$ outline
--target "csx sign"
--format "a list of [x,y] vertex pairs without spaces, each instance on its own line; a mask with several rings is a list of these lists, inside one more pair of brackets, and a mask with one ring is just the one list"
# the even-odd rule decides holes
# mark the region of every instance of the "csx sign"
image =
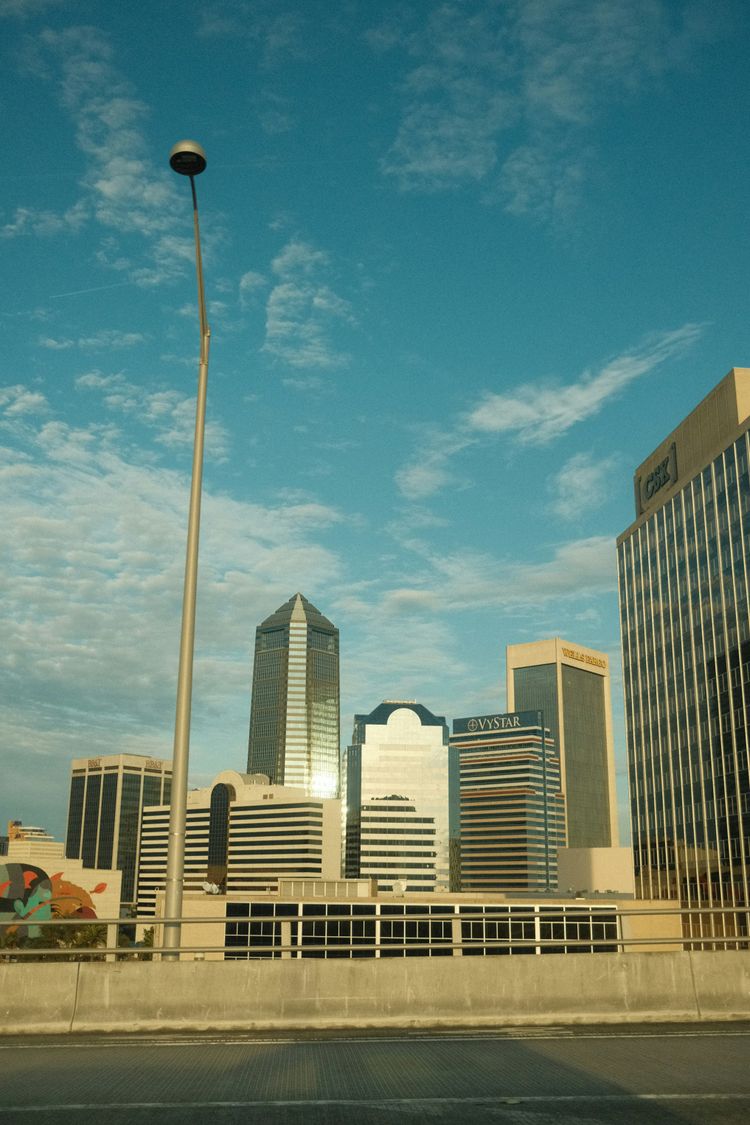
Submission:
[[670,458],[668,455],[646,479],[645,488],[645,494],[647,499],[652,497],[660,488],[671,481],[671,477],[669,471]]
[[649,506],[661,489],[674,483],[677,478],[676,447],[673,442],[668,453],[650,472],[643,481],[638,477],[639,508],[641,512]]

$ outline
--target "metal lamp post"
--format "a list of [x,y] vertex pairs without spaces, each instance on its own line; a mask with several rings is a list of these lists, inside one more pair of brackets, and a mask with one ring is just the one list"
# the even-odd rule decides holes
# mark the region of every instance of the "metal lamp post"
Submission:
[[195,430],[186,556],[173,755],[173,768],[165,895],[165,920],[163,942],[165,960],[179,960],[184,871],[185,836],[189,747],[200,517],[210,332],[206,316],[195,177],[204,171],[207,162],[203,148],[194,141],[184,140],[175,145],[170,152],[169,162],[174,171],[190,178],[193,207],[200,332],[200,350]]

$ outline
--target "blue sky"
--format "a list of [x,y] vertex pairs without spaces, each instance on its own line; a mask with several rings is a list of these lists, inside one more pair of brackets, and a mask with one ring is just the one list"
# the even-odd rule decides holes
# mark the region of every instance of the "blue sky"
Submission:
[[245,762],[255,624],[299,589],[341,629],[342,739],[351,736],[352,716],[387,698],[414,698],[450,719],[504,708],[504,645],[556,635],[610,653],[620,772],[624,759],[614,539],[633,519],[632,476],[635,467],[732,366],[750,365],[746,178],[748,153],[747,8],[738,0],[450,0],[367,4],[354,0],[243,0],[117,5],[79,0],[0,0],[4,164],[0,224],[4,287],[0,429],[1,549],[0,814],[64,831],[70,757],[125,751],[170,757],[198,345],[189,187],[167,168],[172,143],[193,136],[207,148],[208,168],[198,183],[212,342],[191,754],[194,784]]

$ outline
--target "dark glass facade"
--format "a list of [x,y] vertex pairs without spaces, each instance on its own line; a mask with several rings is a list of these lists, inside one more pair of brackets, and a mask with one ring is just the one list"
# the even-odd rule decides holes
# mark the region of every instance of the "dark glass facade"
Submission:
[[134,899],[136,866],[138,854],[141,808],[169,801],[171,781],[155,760],[143,759],[144,765],[119,756],[77,761],[73,763],[65,854],[70,858],[80,858],[85,867],[113,868],[122,870],[122,901],[130,904]]
[[66,840],[66,856],[70,858],[80,858],[81,850],[81,833],[82,829],[85,785],[85,776],[72,776],[71,781],[68,822]]
[[117,773],[105,773],[103,777],[101,805],[99,820],[99,839],[97,859],[97,867],[108,868],[112,865],[116,810],[117,788]]
[[748,588],[750,560],[750,483],[748,479],[748,436],[745,432],[660,506],[621,537],[617,547],[633,841],[638,893],[644,897],[676,897],[693,907],[748,904],[748,857],[750,853],[750,803],[748,729],[750,721],[750,622]]
[[97,843],[99,820],[99,805],[102,779],[102,775],[98,773],[91,776],[88,780],[85,801],[81,857],[83,866],[96,867]]
[[339,632],[302,594],[297,594],[261,624],[256,631],[247,772],[266,774],[273,783],[303,788],[312,796],[333,797],[339,793]]
[[207,870],[207,881],[218,886],[222,891],[226,891],[228,851],[230,802],[233,796],[227,784],[219,783],[212,789],[210,801]]
[[555,746],[564,745],[563,782],[566,806],[567,846],[574,848],[612,847],[612,838],[606,722],[605,677],[595,673],[560,662],[561,689],[558,691],[558,664],[552,663],[514,669],[514,705],[519,710],[540,710]]

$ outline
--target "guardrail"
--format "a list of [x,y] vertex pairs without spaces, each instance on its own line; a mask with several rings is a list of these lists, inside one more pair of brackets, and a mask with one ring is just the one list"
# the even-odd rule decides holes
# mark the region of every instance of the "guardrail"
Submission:
[[[186,960],[249,960],[472,956],[659,951],[721,951],[750,949],[750,910],[746,907],[668,907],[645,910],[588,902],[580,904],[484,907],[477,909],[476,904],[437,904],[427,908],[403,904],[400,913],[363,912],[363,905],[352,900],[322,904],[305,903],[283,913],[249,914],[226,916],[182,917],[182,927],[215,927],[210,941],[186,941],[175,950]],[[148,916],[111,919],[38,919],[32,916],[0,924],[0,961],[162,961],[159,938],[167,919]],[[152,929],[153,945],[130,940],[135,928]],[[51,928],[62,929],[55,944],[43,944],[43,932]],[[64,929],[73,929],[79,941],[74,945],[64,944]],[[378,909],[394,910],[394,904],[378,903]],[[441,905],[441,913],[425,913]],[[30,937],[28,929],[40,931]]]

